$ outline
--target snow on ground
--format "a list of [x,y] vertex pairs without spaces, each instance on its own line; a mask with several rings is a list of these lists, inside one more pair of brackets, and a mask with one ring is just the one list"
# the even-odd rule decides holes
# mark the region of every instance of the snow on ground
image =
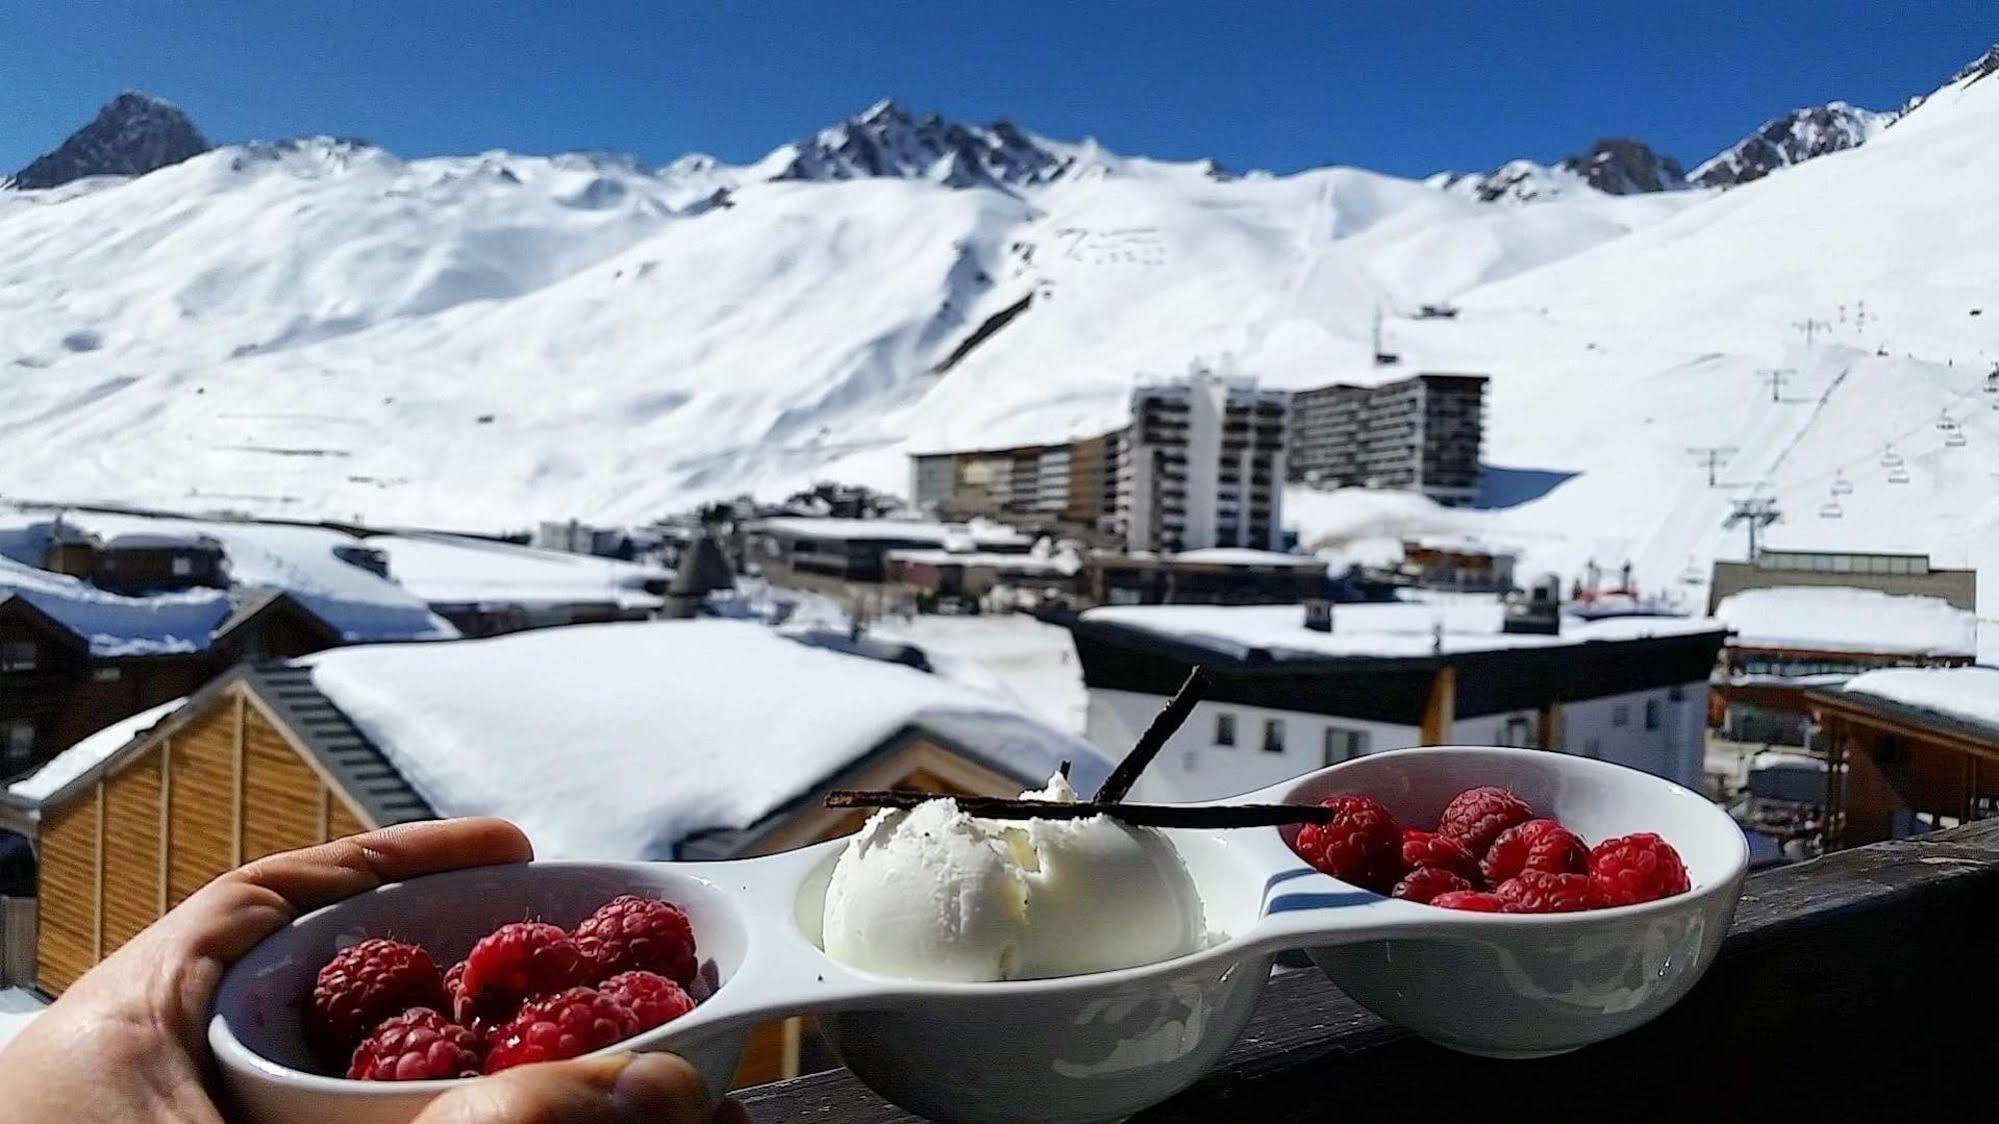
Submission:
[[1954,607],[1939,597],[1891,595],[1873,590],[1830,587],[1796,587],[1748,590],[1721,600],[1714,615],[1738,634],[1731,643],[1753,647],[1902,654],[1972,656],[1977,650],[1977,619],[1974,613]]
[[496,602],[531,604],[567,602],[613,602],[625,608],[658,608],[663,599],[644,590],[645,583],[670,581],[671,573],[654,566],[452,535],[412,533],[368,536],[364,543],[389,554],[391,579],[429,604]]
[[3,1047],[49,1004],[33,992],[21,987],[0,988],[0,1047]]
[[997,731],[983,749],[1008,755],[1005,765],[1025,776],[1044,776],[1069,757],[1092,788],[1109,766],[1094,749],[985,694],[905,667],[807,647],[751,622],[700,620],[573,626],[442,645],[387,645],[333,650],[307,659],[316,686],[355,723],[441,815],[492,814],[510,818],[525,830],[545,858],[666,859],[677,842],[703,830],[744,828],[823,781],[912,720],[971,718]]
[[1848,693],[1870,696],[1936,713],[1942,716],[1999,728],[1999,668],[1973,666],[1956,668],[1894,668],[1867,672],[1848,680],[1843,689]]
[[88,640],[93,656],[108,657],[169,654],[206,649],[216,626],[227,617],[233,606],[224,592],[205,588],[133,598],[107,592],[71,576],[51,573],[0,555],[0,597],[16,594]]
[[964,684],[999,693],[1059,729],[1081,736],[1086,723],[1087,695],[1071,638],[1067,630],[1019,613],[970,616],[923,615],[879,622],[869,631],[872,636],[913,644],[922,649],[938,674]]
[[6,795],[38,803],[104,761],[134,738],[180,707],[187,700],[175,699],[128,717],[87,736],[46,762],[35,772],[7,786]]
[[65,523],[103,538],[132,533],[204,534],[221,543],[227,557],[231,582],[238,587],[268,586],[284,589],[344,634],[349,642],[456,638],[456,628],[431,612],[424,601],[404,588],[340,557],[337,552],[362,545],[355,538],[330,528],[224,520],[142,516],[70,509],[62,512]]
[[1100,607],[1084,612],[1084,621],[1126,626],[1240,655],[1254,648],[1316,656],[1393,657],[1427,656],[1438,650],[1449,653],[1540,647],[1719,631],[1718,622],[1695,618],[1624,617],[1593,621],[1565,618],[1560,636],[1502,633],[1503,606],[1494,598],[1416,604],[1342,604],[1334,606],[1332,632],[1306,630],[1302,608],[1295,605],[1255,606],[1212,606],[1180,605]]

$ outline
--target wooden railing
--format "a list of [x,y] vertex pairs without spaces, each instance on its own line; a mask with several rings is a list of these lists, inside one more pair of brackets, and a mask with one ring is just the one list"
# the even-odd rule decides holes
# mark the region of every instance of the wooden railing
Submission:
[[[1534,1061],[1492,1061],[1446,1051],[1405,1034],[1350,1001],[1314,970],[1291,971],[1274,978],[1248,1031],[1214,1071],[1182,1095],[1133,1119],[1147,1122],[1422,1121],[1760,1122],[1917,1119],[1936,1113],[1981,1120],[1999,1111],[1990,1077],[1999,1052],[1999,820],[1852,850],[1752,876],[1721,957],[1694,991],[1662,1018],[1628,1035],[1569,1055]],[[842,1070],[751,1089],[742,1094],[756,1121],[874,1124],[915,1119],[882,1101]]]

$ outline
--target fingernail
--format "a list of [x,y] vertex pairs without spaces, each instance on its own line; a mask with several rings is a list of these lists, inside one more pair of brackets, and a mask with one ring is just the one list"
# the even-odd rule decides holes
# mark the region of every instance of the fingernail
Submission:
[[674,1080],[680,1069],[674,1058],[663,1054],[642,1054],[631,1057],[613,1083],[611,1095],[621,1114],[633,1121],[655,1121],[674,1096]]

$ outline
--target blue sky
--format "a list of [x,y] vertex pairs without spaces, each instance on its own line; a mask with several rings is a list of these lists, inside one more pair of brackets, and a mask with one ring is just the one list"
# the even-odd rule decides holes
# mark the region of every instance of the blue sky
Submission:
[[53,1],[0,6],[0,171],[13,170],[56,143],[120,88],[139,88],[179,102],[219,142],[320,132],[364,137],[404,155],[595,148],[629,151],[657,163],[692,150],[743,161],[885,97],[975,122],[1004,116],[1063,140],[1091,134],[1116,151],[1285,170],[1338,162],[1415,176],[1446,167],[1482,169],[1519,154],[1550,161],[1602,135],[1633,135],[1692,164],[1788,107],[1841,98],[1882,109],[1935,85],[1999,37],[1986,4],[1924,0],[1745,0],[1629,3],[1267,3],[821,2],[524,4],[501,2],[193,3]]

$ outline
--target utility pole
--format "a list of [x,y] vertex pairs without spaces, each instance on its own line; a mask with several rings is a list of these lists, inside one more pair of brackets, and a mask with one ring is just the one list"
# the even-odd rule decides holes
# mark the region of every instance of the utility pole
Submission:
[[1705,464],[1707,478],[1707,485],[1712,488],[1716,487],[1718,470],[1738,448],[1734,446],[1714,446],[1712,447],[1688,447],[1687,453]]
[[1819,331],[1828,330],[1830,326],[1824,321],[1808,317],[1802,320],[1793,322],[1792,326],[1800,330],[1804,337],[1805,346],[1810,347]]
[[1781,391],[1785,382],[1798,373],[1792,368],[1766,368],[1755,371],[1758,377],[1769,383],[1771,398],[1772,403],[1781,401]]
[[1774,498],[1753,496],[1745,499],[1731,501],[1732,509],[1724,524],[1728,528],[1746,524],[1748,536],[1748,561],[1754,563],[1758,554],[1759,533],[1762,528],[1779,520],[1780,514]]

